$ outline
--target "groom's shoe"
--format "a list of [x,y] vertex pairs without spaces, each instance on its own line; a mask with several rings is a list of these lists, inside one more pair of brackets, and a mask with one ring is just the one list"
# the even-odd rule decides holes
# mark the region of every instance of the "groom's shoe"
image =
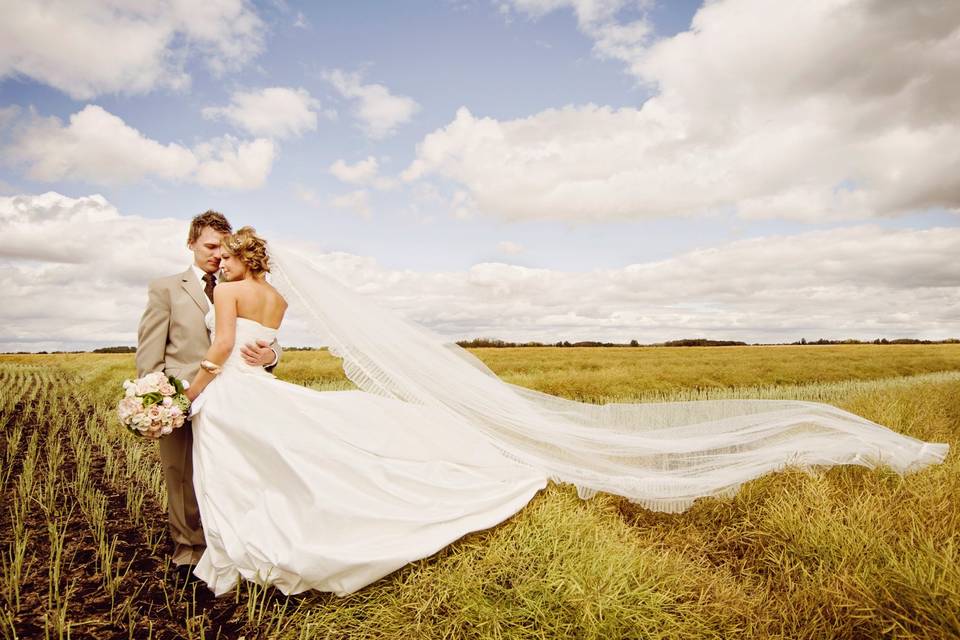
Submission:
[[200,579],[193,574],[194,564],[183,564],[181,565],[175,565],[174,569],[175,579],[178,586],[182,587],[196,582],[200,582]]

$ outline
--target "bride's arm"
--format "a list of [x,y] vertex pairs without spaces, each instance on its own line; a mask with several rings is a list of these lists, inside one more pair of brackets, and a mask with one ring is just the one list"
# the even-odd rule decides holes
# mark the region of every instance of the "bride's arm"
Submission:
[[[235,342],[237,313],[237,297],[228,283],[224,283],[214,288],[214,301],[216,324],[213,341],[204,358],[218,366],[222,366],[233,348]],[[186,394],[190,400],[194,400],[213,379],[214,375],[201,367],[188,388]]]

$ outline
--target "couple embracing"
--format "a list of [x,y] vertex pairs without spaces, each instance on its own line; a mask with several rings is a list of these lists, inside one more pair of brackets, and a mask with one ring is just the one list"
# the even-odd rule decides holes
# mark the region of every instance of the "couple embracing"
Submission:
[[[192,218],[186,244],[193,255],[194,261],[185,272],[151,282],[148,288],[148,303],[139,324],[136,363],[138,377],[158,370],[187,382],[195,378],[211,342],[204,318],[213,306],[215,287],[227,273],[222,270],[222,242],[231,238],[232,228],[226,217],[211,210]],[[159,440],[159,451],[168,497],[169,531],[174,544],[172,559],[177,566],[186,568],[196,563],[201,557],[205,544],[193,483],[192,462],[192,429],[188,426],[178,429]],[[241,353],[249,364],[273,370],[281,354],[280,346],[275,342],[269,345],[256,343],[242,346]]]
[[279,381],[269,373],[282,353],[275,337],[288,303],[264,277],[270,268],[266,242],[247,226],[234,234],[224,216],[210,211],[193,219],[187,241],[195,260],[186,272],[151,282],[147,308],[140,322],[136,361],[139,377],[156,370],[191,382],[186,392],[194,406],[193,420],[158,441],[168,495],[169,527],[174,546],[173,562],[202,579],[218,596],[232,588],[240,576],[295,594],[311,588],[346,594],[418,558],[427,556],[468,532],[492,526],[518,511],[547,482],[542,472],[508,461],[479,435],[450,419],[434,423],[417,405],[357,391],[321,393]]
[[[594,405],[566,400],[502,382],[484,364],[463,349],[340,285],[314,257],[268,243],[247,226],[234,233],[223,215],[210,211],[192,220],[187,240],[195,261],[185,272],[151,282],[147,307],[140,322],[136,360],[139,377],[157,370],[188,381],[193,420],[159,440],[166,485],[174,563],[202,579],[217,596],[231,590],[241,578],[276,587],[287,595],[314,589],[346,595],[417,559],[427,557],[469,532],[488,528],[511,517],[551,480],[573,484],[585,500],[599,491],[620,495],[651,509],[678,513],[701,497],[733,494],[742,483],[790,464],[807,467],[843,464],[887,465],[901,474],[943,461],[948,445],[922,442],[830,405],[802,401],[740,400]],[[270,373],[282,354],[276,336],[289,304],[337,357],[359,390],[319,392],[278,380]]]

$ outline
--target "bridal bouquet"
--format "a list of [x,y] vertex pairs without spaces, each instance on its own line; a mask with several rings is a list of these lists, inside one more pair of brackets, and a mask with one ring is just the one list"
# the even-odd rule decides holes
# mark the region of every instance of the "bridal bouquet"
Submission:
[[119,421],[133,433],[145,437],[156,439],[171,432],[184,424],[191,403],[183,392],[187,384],[172,376],[168,377],[159,372],[154,372],[135,380],[127,380],[123,382],[124,396],[118,404],[117,410]]

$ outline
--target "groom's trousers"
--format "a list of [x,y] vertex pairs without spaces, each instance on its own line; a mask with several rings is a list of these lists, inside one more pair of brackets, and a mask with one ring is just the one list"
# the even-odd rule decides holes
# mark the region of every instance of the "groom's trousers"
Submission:
[[198,562],[205,546],[199,510],[193,484],[192,449],[193,442],[191,421],[187,421],[182,427],[159,439],[159,452],[163,469],[168,498],[169,529],[174,545],[173,560],[176,565],[193,564]]
[[[182,380],[191,380],[199,369],[199,364],[211,344],[204,317],[210,306],[199,279],[190,266],[185,272],[152,281],[148,288],[148,301],[138,328],[138,344],[135,358],[138,378],[158,370]],[[169,530],[174,545],[173,561],[179,565],[197,563],[204,549],[204,538],[193,482],[192,455],[192,428],[189,422],[159,439],[159,451],[168,497]]]

